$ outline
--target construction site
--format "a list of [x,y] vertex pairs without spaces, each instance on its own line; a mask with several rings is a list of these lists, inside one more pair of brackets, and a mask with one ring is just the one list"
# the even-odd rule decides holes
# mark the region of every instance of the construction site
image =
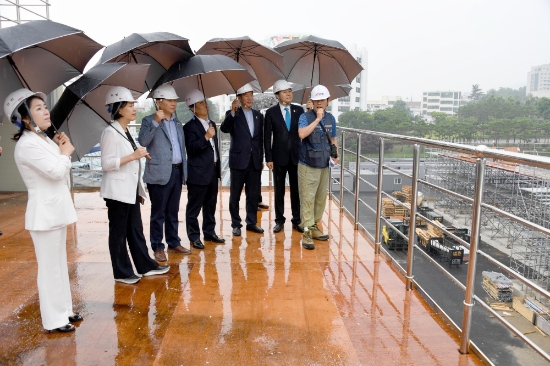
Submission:
[[[548,213],[550,172],[546,170],[497,160],[486,161],[483,197],[483,203],[490,205],[546,228],[550,226]],[[468,263],[469,251],[439,229],[443,227],[469,243],[473,211],[470,203],[419,183],[418,212],[436,224],[436,226],[417,217],[416,241],[420,248],[450,265]],[[547,290],[550,286],[550,242],[548,236],[492,211],[484,208],[481,217],[481,241],[501,252],[506,260],[503,264]],[[483,272],[482,286],[488,296],[484,298],[494,309],[506,311],[515,310],[546,334],[550,334],[549,302],[534,290],[508,278],[499,272]],[[474,156],[445,150],[427,149],[425,162],[420,166],[424,171],[425,181],[467,197],[473,197],[475,188],[476,160]],[[389,250],[407,250],[408,221],[410,215],[411,187],[404,185],[401,191],[394,191],[391,198],[383,198],[382,213],[402,235],[397,235],[394,229],[384,225],[383,240]],[[510,151],[517,152],[517,148],[505,148]],[[395,200],[403,202],[402,206]]]

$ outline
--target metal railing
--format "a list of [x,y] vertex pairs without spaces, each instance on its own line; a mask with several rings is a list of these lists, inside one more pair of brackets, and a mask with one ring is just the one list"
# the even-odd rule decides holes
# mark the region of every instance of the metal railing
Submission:
[[[542,298],[550,301],[550,292],[539,284],[527,278],[479,249],[482,209],[510,220],[545,235],[550,235],[550,229],[519,216],[483,202],[486,163],[489,159],[546,169],[550,169],[550,158],[546,157],[516,153],[488,148],[482,145],[476,147],[467,145],[371,131],[339,127],[340,170],[338,178],[332,176],[329,183],[330,199],[337,201],[340,209],[350,216],[356,230],[361,229],[373,240],[375,253],[379,254],[382,248],[381,235],[382,222],[407,241],[407,254],[406,267],[402,268],[396,260],[384,250],[388,257],[392,259],[404,273],[406,280],[406,289],[411,290],[416,287],[437,307],[442,315],[460,335],[460,353],[472,351],[486,359],[482,351],[470,339],[473,306],[477,303],[544,358],[550,362],[550,355],[474,294],[476,267],[479,257],[500,268],[509,276],[536,292]],[[464,285],[415,243],[416,222],[419,218],[434,226],[435,222],[417,212],[417,201],[420,184],[439,193],[448,195],[472,205],[471,240],[467,242],[446,228],[438,228],[461,245],[469,249],[470,253],[467,277]],[[420,147],[439,149],[467,155],[475,160],[475,191],[473,197],[466,196],[420,178]],[[413,262],[415,249],[440,270],[455,284],[466,292],[463,301],[462,323],[460,329],[433,299],[430,294],[421,287],[414,278]],[[408,236],[404,235],[382,215],[382,198],[386,197],[405,209],[410,209],[390,194],[383,191],[384,170],[412,180],[412,187]],[[386,141],[412,145],[412,174],[407,174],[384,163]],[[370,158],[361,153],[361,139],[364,135],[378,139],[378,160]],[[374,236],[361,224],[359,214],[361,205],[375,215],[375,231]],[[361,176],[362,163],[374,164],[378,167],[376,185]],[[372,207],[362,199],[360,194],[362,185],[366,185],[376,192],[376,207]],[[345,193],[353,196],[353,213],[345,205],[344,200]],[[346,172],[353,177],[353,188],[347,187],[345,183]],[[335,182],[339,182],[339,190],[335,193],[332,188]],[[355,152],[348,148],[348,143],[355,144]],[[355,156],[355,161],[348,162],[349,156]],[[355,164],[355,170],[350,168]]]

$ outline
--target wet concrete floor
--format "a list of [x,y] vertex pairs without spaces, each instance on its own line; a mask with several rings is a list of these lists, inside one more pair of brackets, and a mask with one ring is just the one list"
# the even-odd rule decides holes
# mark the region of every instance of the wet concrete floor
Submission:
[[[232,238],[228,207],[229,191],[223,191],[219,197],[216,231],[226,239],[226,244],[207,243],[204,250],[192,249],[192,255],[168,254],[171,270],[165,275],[144,278],[136,285],[114,283],[108,251],[108,223],[105,205],[98,192],[81,191],[73,194],[79,222],[69,227],[67,249],[74,307],[85,317],[74,332],[67,334],[46,334],[41,326],[36,281],[37,266],[30,236],[24,229],[25,194],[0,194],[0,273],[0,280],[3,286],[0,308],[0,364],[13,365],[368,365],[481,365],[475,355],[462,355],[458,352],[459,339],[416,292],[407,292],[402,278],[384,257],[375,256],[371,245],[339,211],[337,205],[329,201],[321,225],[331,236],[330,242],[317,242],[315,251],[304,251],[300,244],[301,235],[293,230],[288,219],[284,232],[272,233],[275,215],[272,209],[258,212],[259,223],[265,230],[264,235],[243,231],[243,236]],[[184,220],[186,196],[183,192],[180,213],[180,235],[184,246],[189,247]],[[142,210],[145,233],[148,238],[150,205],[148,201]],[[273,208],[273,192],[263,192],[263,197]],[[290,203],[286,200],[286,217],[290,218]],[[244,193],[241,202],[241,214],[244,218]]]

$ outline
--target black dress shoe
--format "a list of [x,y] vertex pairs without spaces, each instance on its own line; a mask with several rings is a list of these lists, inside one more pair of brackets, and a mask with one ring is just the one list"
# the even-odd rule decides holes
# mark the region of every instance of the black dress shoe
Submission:
[[55,329],[47,330],[48,333],[61,332],[63,333],[68,332],[74,331],[76,329],[75,326],[69,323],[69,324],[66,325]]
[[232,234],[235,236],[241,236],[241,229],[239,227],[235,227],[234,229],[233,227]]
[[262,204],[258,204],[258,208],[261,209],[269,209],[269,205],[261,203]]
[[280,232],[283,228],[283,224],[279,223],[277,223],[273,229],[273,232],[276,233]]
[[204,249],[204,244],[199,240],[201,239],[198,239],[192,242],[191,243],[192,246],[197,249]]
[[300,226],[296,224],[292,224],[292,228],[297,231],[301,233],[305,232],[304,231],[304,229]]
[[224,243],[225,241],[225,239],[220,237],[216,234],[213,235],[209,237],[204,236],[204,241],[210,241],[216,243]]
[[264,230],[260,227],[256,225],[247,225],[246,228],[247,231],[251,231],[253,232],[260,233],[260,234],[264,232]]
[[83,317],[78,313],[74,313],[74,315],[68,317],[69,321],[69,322],[73,323],[84,320],[83,319]]

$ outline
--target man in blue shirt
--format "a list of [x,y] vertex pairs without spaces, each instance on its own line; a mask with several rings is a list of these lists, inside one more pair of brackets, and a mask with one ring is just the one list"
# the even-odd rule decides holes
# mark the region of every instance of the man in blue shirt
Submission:
[[150,236],[151,246],[154,252],[154,256],[157,261],[167,261],[164,251],[163,236],[163,226],[168,247],[170,251],[181,254],[191,254],[190,250],[180,245],[181,240],[178,234],[179,221],[178,216],[181,193],[187,177],[187,164],[182,123],[176,117],[175,112],[178,97],[172,85],[164,84],[154,90],[152,94],[157,110],[155,114],[143,118],[138,140],[141,145],[146,147],[152,159],[146,162],[143,180],[146,183],[151,201]]
[[232,219],[233,236],[241,236],[242,221],[239,212],[239,203],[242,190],[244,185],[246,197],[246,230],[262,234],[264,231],[257,223],[258,200],[260,195],[261,181],[261,171],[263,167],[263,116],[259,111],[252,109],[254,99],[252,87],[248,84],[237,90],[237,98],[233,101],[231,110],[227,111],[225,118],[220,127],[220,131],[231,134],[231,141],[229,153],[230,185],[229,211]]
[[[334,116],[326,111],[330,96],[328,89],[322,85],[318,85],[311,90],[311,97],[314,109],[301,115],[298,124],[298,134],[302,142],[298,167],[298,183],[299,187],[301,223],[304,230],[302,237],[302,244],[305,249],[314,249],[313,239],[320,240],[328,240],[329,236],[325,234],[317,227],[317,223],[320,221],[325,208],[329,175],[329,159],[333,160],[334,164],[338,164],[339,158],[330,156],[331,144],[337,145],[336,130],[336,122]],[[330,135],[326,137],[325,131]]]

